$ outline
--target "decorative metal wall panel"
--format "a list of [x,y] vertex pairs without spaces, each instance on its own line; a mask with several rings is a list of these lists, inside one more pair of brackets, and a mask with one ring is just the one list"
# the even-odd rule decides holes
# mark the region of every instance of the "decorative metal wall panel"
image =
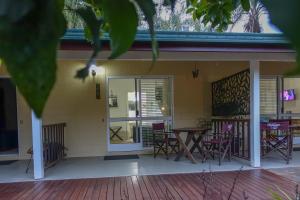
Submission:
[[248,115],[250,112],[250,73],[249,69],[244,71],[243,71],[233,75],[212,83],[212,116],[225,116]]

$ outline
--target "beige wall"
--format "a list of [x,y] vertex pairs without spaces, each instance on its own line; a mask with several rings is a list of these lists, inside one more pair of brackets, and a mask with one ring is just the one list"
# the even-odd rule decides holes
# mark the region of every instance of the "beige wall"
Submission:
[[[43,117],[43,123],[46,124],[58,122],[67,122],[66,137],[66,145],[69,150],[67,155],[71,157],[84,156],[98,156],[107,154],[106,99],[106,77],[111,76],[155,75],[170,75],[174,77],[174,118],[176,127],[196,125],[198,117],[210,117],[211,111],[211,93],[210,86],[212,81],[220,79],[245,69],[249,66],[247,62],[182,62],[160,61],[152,65],[152,62],[134,61],[116,61],[98,62],[98,65],[102,65],[106,70],[106,74],[102,76],[100,80],[101,86],[101,99],[96,99],[95,94],[95,81],[90,77],[83,81],[73,78],[77,69],[84,67],[85,61],[59,61],[58,75],[56,84],[47,103]],[[18,94],[18,110],[20,133],[20,158],[26,158],[26,151],[31,145],[31,121],[30,110],[22,98]],[[271,73],[282,73],[281,65],[277,65],[273,63],[263,63],[262,73],[266,74]],[[192,78],[192,71],[196,66],[199,70],[199,78],[195,79]],[[273,64],[276,65],[275,72],[270,72]],[[0,69],[0,75],[5,73],[2,66]]]
[[105,67],[106,73],[101,79],[101,94],[102,98],[98,101],[95,97],[95,83],[91,77],[87,78],[84,82],[73,78],[76,70],[84,66],[84,62],[68,61],[59,61],[58,80],[46,106],[43,118],[44,123],[66,122],[67,126],[66,145],[69,149],[68,156],[97,156],[107,154],[106,120],[107,116],[106,111],[105,85],[107,76],[123,76],[146,75],[169,75],[174,76],[174,112],[175,126],[191,126],[196,125],[198,117],[209,117],[211,112],[210,107],[211,102],[210,87],[210,82],[239,71],[247,67],[247,63],[243,62],[229,63],[231,62],[202,62],[196,63],[197,68],[201,71],[198,79],[193,79],[191,71],[195,68],[195,62],[158,62],[152,67],[152,62],[130,61],[118,61],[100,62],[97,64]]

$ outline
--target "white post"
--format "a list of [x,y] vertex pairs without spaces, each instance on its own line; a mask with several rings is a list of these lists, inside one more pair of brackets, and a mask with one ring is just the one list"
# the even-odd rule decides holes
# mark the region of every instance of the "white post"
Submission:
[[261,166],[260,159],[260,108],[260,65],[259,61],[253,60],[251,60],[250,63],[250,156],[250,162],[252,167],[259,167]]
[[44,178],[44,173],[43,154],[43,150],[42,131],[42,120],[37,118],[33,112],[32,113],[32,135],[33,151],[33,155],[34,175],[34,179],[40,179]]

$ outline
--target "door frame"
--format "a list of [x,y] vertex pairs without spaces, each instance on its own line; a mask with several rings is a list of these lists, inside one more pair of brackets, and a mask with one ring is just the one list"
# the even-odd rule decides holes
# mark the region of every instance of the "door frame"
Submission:
[[[8,157],[15,156],[20,156],[21,152],[20,151],[20,131],[19,114],[19,109],[20,111],[19,105],[18,98],[19,100],[18,95],[17,88],[15,85],[16,99],[16,111],[17,117],[16,115],[17,124],[18,138],[17,136],[18,140],[18,148],[17,153],[7,154],[0,154],[0,157],[6,157],[10,156]],[[11,81],[11,77],[8,75],[0,75],[0,79],[10,79]]]
[[[134,151],[142,151],[144,150],[142,138],[141,136],[140,141],[139,143],[125,144],[110,144],[110,122],[121,121],[133,121],[142,122],[142,119],[149,120],[171,120],[171,124],[173,127],[174,119],[174,86],[173,88],[174,76],[172,75],[148,75],[128,76],[124,75],[126,76],[107,76],[106,79],[106,116],[106,129],[107,147],[107,151],[110,152]],[[141,116],[133,118],[125,117],[115,118],[111,120],[110,118],[109,99],[109,80],[111,79],[169,79],[170,81],[170,100],[171,116],[167,117],[146,117],[142,118]],[[139,94],[139,99],[141,99],[141,94]],[[141,109],[141,105],[140,103],[140,108],[138,109]],[[141,127],[139,127],[141,132]]]

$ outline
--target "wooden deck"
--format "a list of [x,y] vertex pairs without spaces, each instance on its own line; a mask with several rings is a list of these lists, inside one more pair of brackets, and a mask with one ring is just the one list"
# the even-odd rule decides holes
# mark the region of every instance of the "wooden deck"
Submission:
[[[0,184],[0,200],[6,200],[13,199],[17,200],[26,199],[56,199],[75,199],[128,200],[140,200],[145,199],[149,200],[164,199],[191,199],[195,200],[203,199],[204,190],[203,179],[210,181],[211,173],[194,173],[192,174],[156,175],[152,176],[133,176],[125,177],[105,178],[85,179],[67,180],[47,181],[27,182]],[[296,183],[285,178],[265,170],[252,170],[250,171],[244,171],[240,172],[239,177],[236,182],[231,199],[243,200],[243,192],[248,196],[248,200],[253,199],[271,199],[270,189],[276,190],[275,184],[292,196],[295,190]],[[219,195],[220,191],[224,195],[224,199],[228,199],[229,192],[232,187],[235,178],[238,172],[217,172],[212,175],[212,187],[207,187],[206,199],[221,199]]]

